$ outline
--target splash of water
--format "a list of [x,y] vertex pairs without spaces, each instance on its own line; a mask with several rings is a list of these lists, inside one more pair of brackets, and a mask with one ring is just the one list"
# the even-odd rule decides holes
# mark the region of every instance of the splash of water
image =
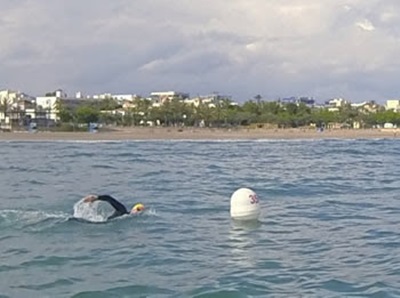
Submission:
[[153,216],[158,216],[158,215],[157,211],[153,208],[150,208],[144,211],[144,215]]
[[73,216],[76,218],[83,219],[92,222],[105,222],[107,219],[108,215],[103,212],[105,211],[101,209],[98,202],[89,203],[85,203],[82,198],[81,200],[75,203],[74,206],[74,212]]

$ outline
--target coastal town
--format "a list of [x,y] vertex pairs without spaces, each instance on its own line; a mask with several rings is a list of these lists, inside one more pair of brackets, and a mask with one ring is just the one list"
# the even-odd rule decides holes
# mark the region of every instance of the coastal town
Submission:
[[[400,111],[400,100],[387,100],[384,105],[380,105],[373,101],[354,103],[342,98],[334,98],[318,104],[315,99],[308,97],[292,97],[266,101],[259,95],[243,103],[236,102],[229,97],[215,93],[208,95],[191,97],[189,93],[174,91],[152,92],[145,97],[134,94],[110,94],[84,95],[80,91],[72,96],[60,89],[47,93],[43,96],[32,96],[20,91],[7,90],[0,90],[0,131],[13,131],[35,129],[47,130],[58,126],[62,123],[73,122],[79,127],[86,127],[92,122],[125,126],[180,126],[213,127],[231,125],[253,125],[279,127],[295,127],[330,128],[350,128],[355,129],[376,127],[389,128],[397,128],[397,119],[393,119],[393,115]],[[86,110],[86,114],[80,118],[72,114],[80,108],[96,106],[96,113]],[[347,118],[339,118],[328,120],[321,118],[322,111],[331,115],[343,114],[347,110]],[[383,113],[379,120],[368,122],[364,117]],[[284,122],[277,115],[283,115],[282,111],[293,118]],[[316,120],[311,115],[320,114],[320,120]],[[267,118],[268,114],[275,114],[276,117]],[[300,121],[305,115],[310,115],[306,120]],[[281,112],[269,112],[280,108]],[[225,111],[233,111],[230,115]],[[176,106],[170,106],[175,102]]]

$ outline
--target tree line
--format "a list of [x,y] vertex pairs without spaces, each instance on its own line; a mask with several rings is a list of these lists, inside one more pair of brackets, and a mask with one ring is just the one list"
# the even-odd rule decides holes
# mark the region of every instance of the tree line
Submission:
[[188,104],[177,98],[172,99],[159,106],[153,106],[151,101],[146,99],[135,99],[131,108],[123,109],[117,100],[110,98],[90,102],[84,103],[73,108],[63,105],[61,101],[57,103],[61,123],[91,123],[91,122],[121,126],[144,126],[148,125],[175,126],[231,127],[242,126],[259,126],[270,125],[281,128],[292,128],[313,126],[318,127],[324,127],[331,123],[337,123],[346,128],[353,127],[354,123],[359,123],[361,128],[369,128],[389,122],[396,125],[400,125],[400,114],[390,110],[386,110],[381,106],[373,113],[347,104],[334,112],[325,107],[311,107],[303,103],[286,103],[279,101],[264,101],[259,99],[249,100],[240,105],[234,103],[228,99],[221,99],[214,101],[212,105],[203,102],[198,105]]

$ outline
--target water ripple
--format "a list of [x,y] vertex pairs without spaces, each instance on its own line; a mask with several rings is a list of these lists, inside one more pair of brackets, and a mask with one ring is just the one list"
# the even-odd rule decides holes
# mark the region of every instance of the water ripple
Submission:
[[[341,140],[173,141],[95,142],[2,142],[0,151],[4,157],[0,162],[0,186],[2,190],[0,202],[0,281],[1,297],[308,297],[400,297],[400,233],[396,228],[400,223],[400,180],[399,140],[372,140]],[[140,200],[148,206],[148,212],[138,217],[126,217],[101,224],[90,224],[71,220],[74,203],[89,193],[110,193],[129,207]],[[262,215],[259,221],[247,223],[232,221],[229,217],[229,199],[234,190],[244,186],[253,188],[261,198]]]

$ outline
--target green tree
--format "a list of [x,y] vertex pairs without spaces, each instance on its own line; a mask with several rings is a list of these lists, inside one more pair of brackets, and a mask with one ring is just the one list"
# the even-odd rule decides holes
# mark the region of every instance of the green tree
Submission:
[[264,113],[276,115],[283,111],[283,109],[280,103],[275,101],[273,102],[265,102],[265,101],[261,103],[261,108],[263,115]]
[[103,110],[109,111],[117,109],[122,107],[118,102],[117,100],[113,98],[108,97],[98,101],[96,104],[98,108],[98,109]]
[[298,111],[298,107],[297,104],[293,103],[289,103],[285,105],[285,110],[287,111],[288,115],[296,115]]
[[374,120],[376,124],[383,125],[386,123],[390,123],[398,125],[400,125],[400,114],[392,110],[389,110],[385,111],[379,112],[375,114]]
[[74,117],[74,115],[73,110],[65,105],[61,100],[57,100],[55,104],[58,116],[61,122],[67,123],[73,121]]
[[83,105],[77,107],[75,112],[77,121],[80,123],[87,123],[87,124],[91,123],[98,122],[99,118],[99,113],[98,109],[95,108],[88,105]]
[[326,108],[319,108],[313,110],[310,116],[310,122],[316,123],[317,127],[321,127],[328,124],[328,123],[337,122],[338,120],[338,113],[336,112],[330,111]]
[[131,114],[132,120],[133,121],[131,121],[133,125],[140,125],[141,121],[145,122],[151,119],[150,113],[152,106],[151,101],[141,98],[136,98],[133,103],[134,107],[129,110]]
[[259,112],[259,105],[255,102],[251,100],[249,100],[244,103],[242,107],[244,112],[246,112],[257,115]]

